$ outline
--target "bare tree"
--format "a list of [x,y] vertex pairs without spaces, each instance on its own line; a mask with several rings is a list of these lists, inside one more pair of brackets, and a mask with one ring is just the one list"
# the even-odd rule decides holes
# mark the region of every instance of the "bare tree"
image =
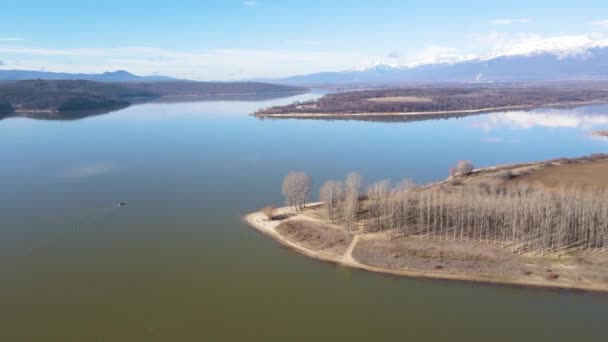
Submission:
[[304,210],[305,206],[310,200],[311,193],[312,189],[312,179],[307,173],[299,172],[297,179],[297,199],[299,210]]
[[384,215],[382,211],[384,207],[385,203],[388,199],[390,192],[390,183],[387,179],[379,182],[369,185],[367,189],[367,195],[368,199],[367,204],[368,213],[370,220],[370,224],[378,226],[380,229],[383,219]]
[[282,194],[284,195],[286,204],[293,209],[296,205],[296,172],[289,172],[283,180],[282,185]]
[[282,192],[285,197],[287,205],[298,210],[303,210],[306,203],[310,200],[310,196],[312,188],[312,178],[304,172],[295,172],[291,171],[284,179],[282,185]]
[[333,215],[335,220],[339,220],[339,219],[343,218],[343,214],[342,210],[344,199],[344,183],[341,181],[336,181],[334,191],[335,189],[335,198],[334,211]]
[[353,233],[355,227],[356,219],[357,214],[359,209],[359,195],[363,180],[361,176],[355,172],[351,172],[347,177],[345,183],[345,189],[343,209],[343,213],[347,226],[347,231],[349,234]]
[[332,180],[328,180],[322,186],[319,193],[319,197],[320,201],[324,202],[327,208],[328,214],[328,218],[332,221],[334,221],[334,217],[335,207],[338,200],[337,195],[337,182]]

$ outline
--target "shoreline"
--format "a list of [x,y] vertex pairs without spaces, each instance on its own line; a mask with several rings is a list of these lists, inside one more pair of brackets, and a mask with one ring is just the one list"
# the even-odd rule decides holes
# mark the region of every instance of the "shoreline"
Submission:
[[[504,285],[528,287],[552,289],[580,291],[602,293],[608,293],[608,288],[603,287],[560,284],[539,281],[527,280],[502,279],[479,276],[474,276],[447,274],[443,273],[412,270],[398,270],[385,268],[364,264],[356,260],[352,256],[352,251],[360,239],[358,235],[354,237],[350,245],[346,254],[342,256],[336,254],[313,250],[291,240],[278,233],[275,228],[282,222],[287,221],[268,221],[263,213],[258,211],[245,215],[243,218],[249,225],[258,231],[284,246],[294,251],[316,260],[357,269],[376,273],[415,278],[423,278],[445,280],[451,280],[500,285]],[[280,211],[290,208],[284,207],[277,209]],[[297,215],[289,219],[293,219],[299,216]]]
[[[608,293],[607,287],[562,284],[552,283],[548,281],[540,281],[496,278],[477,275],[458,275],[419,270],[399,270],[379,267],[361,263],[352,257],[352,252],[359,241],[366,238],[360,235],[355,235],[345,254],[341,255],[311,249],[291,240],[277,232],[276,227],[283,222],[296,219],[312,220],[322,223],[322,221],[298,214],[283,220],[277,220],[269,221],[263,213],[259,211],[244,216],[243,218],[250,226],[284,246],[296,252],[317,260],[361,270],[384,274],[399,276],[445,280],[451,280],[490,284],[568,290],[603,293]],[[293,213],[288,206],[277,209],[277,215],[288,213]],[[322,206],[321,202],[307,204],[307,208]]]
[[163,95],[159,98],[169,98],[192,97],[202,97],[225,96],[237,96],[268,95],[275,95],[284,94],[288,95],[293,94],[306,94],[306,91],[287,91],[283,92],[254,92],[232,93],[223,93],[203,94],[205,93],[199,94],[189,94],[167,95]]
[[469,114],[477,114],[487,112],[491,112],[522,109],[532,109],[548,107],[561,107],[578,106],[598,104],[604,104],[608,103],[608,99],[604,100],[583,101],[562,103],[554,103],[539,105],[517,105],[489,108],[462,110],[433,111],[411,112],[371,112],[349,113],[325,113],[303,112],[278,113],[276,114],[254,113],[253,116],[264,118],[338,118],[361,117],[389,117],[393,116],[406,117],[443,116]]
[[[410,270],[398,270],[385,268],[364,264],[356,260],[352,256],[352,251],[360,239],[360,236],[355,236],[346,254],[342,256],[330,253],[312,250],[301,245],[283,236],[277,232],[275,228],[282,222],[287,221],[268,221],[263,213],[259,211],[245,215],[243,219],[251,226],[258,231],[271,238],[282,245],[308,257],[321,261],[366,271],[397,276],[446,280],[454,280],[470,282],[492,284],[554,289],[604,293],[608,293],[608,288],[593,286],[570,285],[528,280],[502,279],[479,276],[458,275],[433,272]],[[290,210],[286,207],[277,209],[280,211]],[[296,218],[300,215],[297,215],[287,220]],[[321,204],[316,203],[317,206]]]
[[594,131],[589,133],[590,135],[595,136],[608,137],[608,131]]

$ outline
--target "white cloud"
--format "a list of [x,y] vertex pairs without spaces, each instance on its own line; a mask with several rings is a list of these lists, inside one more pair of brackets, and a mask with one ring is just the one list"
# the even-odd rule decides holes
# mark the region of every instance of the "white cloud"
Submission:
[[243,5],[247,7],[252,7],[257,5],[257,2],[255,1],[245,1],[244,0]]
[[94,73],[122,69],[144,75],[159,73],[182,78],[204,80],[217,80],[244,79],[262,77],[283,77],[301,73],[309,73],[323,71],[343,70],[345,66],[356,65],[378,59],[378,56],[351,53],[299,50],[216,49],[201,51],[183,51],[149,47],[96,48],[78,49],[50,49],[30,47],[0,45],[0,52],[13,67],[20,69],[38,70],[42,67],[49,71],[77,72]]
[[473,37],[479,42],[488,45],[491,52],[480,57],[486,59],[498,56],[513,55],[522,55],[541,52],[551,52],[556,53],[562,57],[566,57],[585,53],[587,49],[595,47],[601,47],[608,46],[608,39],[604,39],[604,35],[597,33],[574,35],[566,35],[547,37],[532,33],[518,33],[514,34],[506,33],[501,33],[493,31],[483,34],[477,34]]
[[411,67],[435,63],[455,63],[479,58],[486,60],[500,56],[521,55],[544,52],[556,53],[561,58],[583,55],[587,53],[589,48],[608,46],[608,39],[604,34],[596,32],[577,35],[564,35],[548,37],[533,33],[505,33],[493,31],[485,33],[472,35],[477,53],[468,52],[462,49],[437,44],[427,45],[416,51],[405,54],[399,53],[399,50],[395,50],[382,58],[374,60],[365,64],[359,64],[356,70],[360,70],[380,65],[388,65],[394,67],[404,66]]
[[592,27],[593,26],[596,26],[604,28],[608,28],[608,19],[604,20],[595,21],[591,22]]
[[420,65],[435,63],[454,63],[473,58],[473,56],[461,54],[453,47],[437,45],[428,45],[417,52],[407,56],[402,59],[403,64],[412,67]]
[[22,38],[10,37],[0,37],[0,42],[17,42],[24,41],[26,40]]
[[393,50],[387,54],[387,57],[391,59],[397,59],[401,58],[401,55],[399,51],[397,50]]
[[527,23],[531,22],[531,19],[527,18],[514,18],[512,19],[498,19],[490,20],[489,23],[495,25],[509,25],[517,23]]
[[230,80],[260,78],[276,78],[325,71],[337,71],[355,68],[359,69],[382,64],[412,67],[432,63],[454,63],[477,58],[486,59],[506,55],[527,54],[545,51],[555,52],[564,57],[585,53],[588,48],[608,45],[608,38],[605,33],[592,33],[576,35],[544,36],[532,33],[504,33],[493,31],[473,35],[469,46],[454,47],[440,44],[430,44],[417,49],[396,47],[388,55],[384,52],[377,54],[363,49],[360,53],[314,49],[310,47],[320,42],[306,39],[285,40],[283,49],[232,49],[180,50],[146,46],[134,46],[107,48],[101,47],[54,49],[0,41],[0,54],[5,65],[0,65],[0,69],[9,66],[16,69],[93,73],[123,69],[141,75],[160,74],[182,78],[200,80]]

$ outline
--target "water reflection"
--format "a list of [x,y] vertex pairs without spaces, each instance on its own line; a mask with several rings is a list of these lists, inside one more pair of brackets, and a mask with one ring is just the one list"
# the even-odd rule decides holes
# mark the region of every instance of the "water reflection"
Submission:
[[[258,102],[270,102],[286,98],[294,98],[294,100],[307,100],[319,96],[315,94],[272,93],[266,94],[217,95],[175,96],[136,100],[130,105],[99,109],[77,111],[61,112],[19,112],[4,114],[0,114],[0,120],[11,118],[28,118],[37,120],[68,121],[84,119],[90,117],[112,113],[133,106],[144,106],[142,110],[147,110],[146,105],[155,105],[183,103],[193,103],[195,108],[202,102],[215,103],[220,104],[219,108],[214,108],[220,111],[224,111],[232,109],[241,114],[243,108],[251,109],[251,103]],[[243,106],[233,106],[239,103]],[[221,106],[223,102],[226,106]]]
[[77,111],[57,112],[18,112],[2,115],[0,113],[0,120],[11,118],[28,118],[38,120],[65,121],[79,120],[84,118],[102,115],[117,111],[128,107],[128,105],[124,106],[118,106],[107,108]]
[[608,126],[608,106],[604,105],[565,109],[540,109],[529,111],[512,111],[487,115],[480,119],[473,122],[474,126],[484,130],[489,131],[501,128],[528,129],[537,127],[552,128],[568,128],[588,130],[597,129]]

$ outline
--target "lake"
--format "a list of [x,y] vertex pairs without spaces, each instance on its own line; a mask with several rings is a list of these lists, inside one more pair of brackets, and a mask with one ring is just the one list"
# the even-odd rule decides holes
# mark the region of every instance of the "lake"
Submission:
[[608,295],[387,276],[357,271],[309,259],[284,248],[246,225],[241,216],[268,204],[281,204],[280,181],[289,170],[307,171],[314,178],[316,190],[326,178],[342,178],[350,171],[359,171],[368,182],[386,178],[396,181],[408,176],[421,183],[447,178],[449,166],[461,159],[472,160],[477,167],[607,152],[608,139],[589,136],[588,131],[608,128],[608,106],[504,112],[441,120],[390,123],[359,121],[285,120],[260,120],[248,115],[258,108],[312,98],[316,93],[285,98],[139,104],[113,113],[71,121],[47,121],[18,118],[0,119],[0,304],[0,341],[316,341],[320,340],[379,341],[525,341],[606,341],[608,337]]

